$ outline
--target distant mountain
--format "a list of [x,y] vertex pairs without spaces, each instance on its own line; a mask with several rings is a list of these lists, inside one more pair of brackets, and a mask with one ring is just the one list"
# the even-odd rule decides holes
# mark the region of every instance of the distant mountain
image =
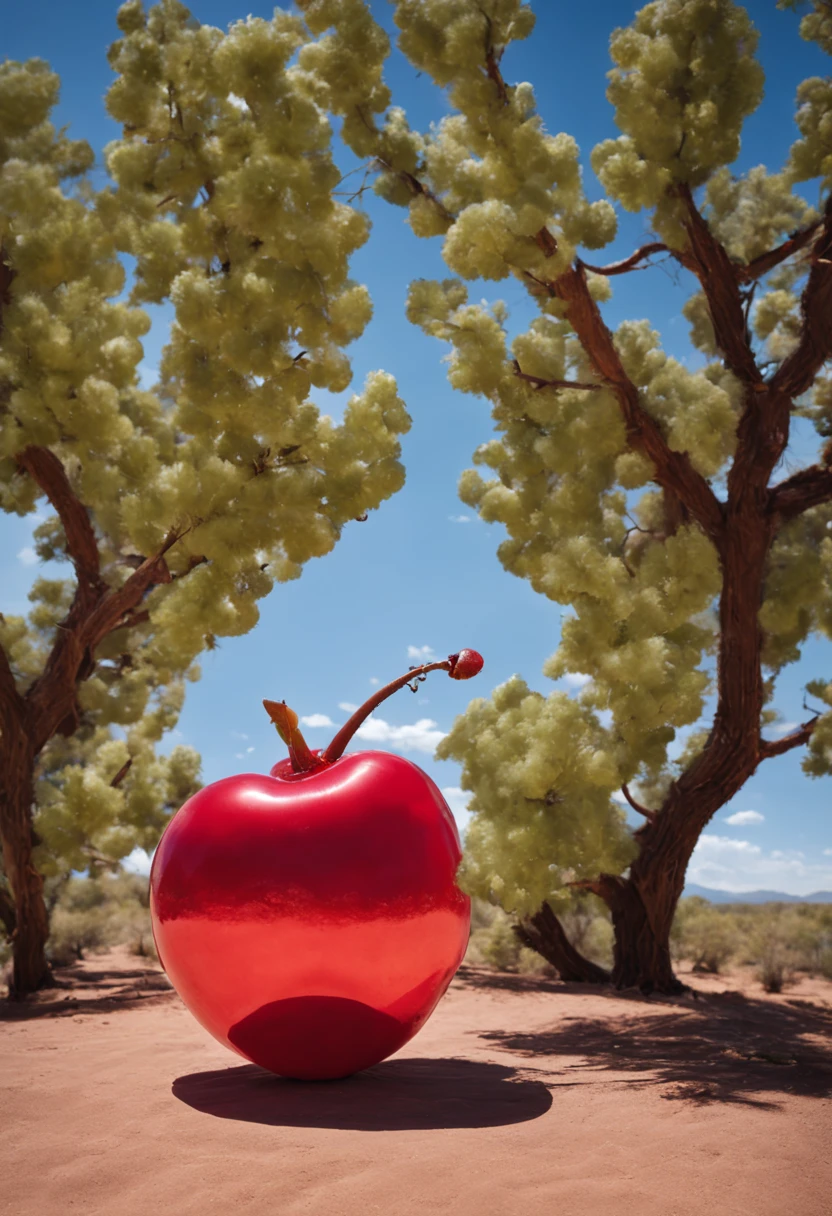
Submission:
[[832,891],[820,891],[804,896],[799,896],[770,890],[756,890],[748,892],[733,892],[707,888],[692,883],[685,886],[683,896],[699,896],[713,903],[742,903],[759,904],[773,902],[796,903],[832,903]]

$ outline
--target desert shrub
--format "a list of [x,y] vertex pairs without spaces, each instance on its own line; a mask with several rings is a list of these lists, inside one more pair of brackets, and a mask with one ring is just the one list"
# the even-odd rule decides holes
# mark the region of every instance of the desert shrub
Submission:
[[692,897],[679,902],[671,933],[671,949],[675,958],[692,960],[694,971],[717,973],[741,948],[741,931],[736,919],[728,910],[716,908],[700,897]]
[[512,921],[504,914],[494,921],[483,940],[481,948],[485,963],[497,970],[506,971],[513,971],[517,969],[521,948],[520,942],[513,930]]
[[53,913],[51,921],[48,954],[50,961],[58,965],[67,965],[84,957],[85,952],[99,950],[110,945],[112,941],[112,926],[99,906],[83,909],[58,906]]
[[[522,945],[513,930],[516,920],[498,907],[475,898],[472,902],[472,930],[465,961],[472,965],[491,967],[496,970],[532,975],[556,975],[555,969],[535,951]],[[561,914],[560,918],[571,942],[590,959],[606,966],[611,965],[613,934],[611,922],[603,904],[595,896],[577,898],[574,906]]]
[[570,943],[585,957],[598,964],[607,968],[612,967],[614,935],[610,912],[602,900],[593,894],[588,893],[575,896],[569,908],[558,914]]
[[713,905],[701,897],[687,897],[679,902],[671,933],[671,952],[674,960],[693,959],[695,970],[717,970],[729,961],[757,968],[758,977],[768,991],[779,991],[793,981],[798,970],[832,979],[832,904],[745,903]]
[[832,979],[832,905],[798,905],[791,909],[794,917],[786,924],[790,934],[790,942],[794,949],[796,970],[807,972],[811,975],[819,974],[825,978]]
[[471,931],[472,935],[480,930],[490,928],[501,911],[498,907],[480,898],[471,898]]
[[513,929],[514,920],[499,908],[479,899],[473,899],[472,904],[471,924],[472,929],[465,960],[469,965],[490,967],[495,970],[525,974],[553,974],[553,969],[535,952],[522,946]]
[[156,953],[151,934],[147,879],[128,873],[108,873],[89,878],[73,877],[65,882],[55,900],[50,919],[50,935],[47,951],[50,961],[58,965],[65,965],[83,958],[86,952],[95,952],[117,944],[126,944],[135,954],[156,959]]
[[800,957],[796,942],[799,920],[792,909],[787,909],[782,905],[770,905],[759,918],[749,943],[757,968],[756,976],[767,992],[777,993],[794,982]]

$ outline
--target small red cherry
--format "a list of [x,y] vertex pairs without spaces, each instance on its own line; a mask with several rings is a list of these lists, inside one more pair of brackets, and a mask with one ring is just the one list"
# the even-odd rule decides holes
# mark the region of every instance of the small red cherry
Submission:
[[450,677],[459,680],[471,678],[479,673],[483,666],[483,657],[473,649],[463,649],[457,654],[449,656],[450,667],[449,672]]

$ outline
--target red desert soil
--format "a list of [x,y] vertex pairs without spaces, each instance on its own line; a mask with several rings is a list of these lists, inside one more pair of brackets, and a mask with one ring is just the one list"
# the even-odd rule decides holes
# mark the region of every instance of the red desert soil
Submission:
[[0,1146],[0,1212],[24,1216],[82,1213],[86,1216],[236,1216],[244,1213],[283,1216],[406,1216],[436,1212],[472,1216],[828,1216],[832,1210],[832,982],[804,979],[780,996],[768,996],[746,971],[708,978],[684,974],[701,995],[669,999],[582,991],[580,986],[463,969],[425,1029],[394,1058],[344,1082],[303,1083],[280,1080],[238,1060],[197,1025],[156,969],[116,950],[62,971],[61,986],[23,1007],[5,1006],[0,1014],[0,1076],[4,1132]]

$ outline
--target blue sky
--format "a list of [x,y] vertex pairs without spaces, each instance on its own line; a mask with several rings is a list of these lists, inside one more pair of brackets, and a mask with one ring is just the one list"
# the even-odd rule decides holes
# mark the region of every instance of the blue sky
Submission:
[[[456,498],[456,483],[476,446],[489,438],[492,429],[486,402],[452,392],[445,379],[441,346],[408,324],[403,312],[407,285],[415,277],[445,277],[439,242],[416,241],[400,212],[365,194],[373,225],[372,239],[353,261],[353,275],[370,287],[376,314],[364,337],[351,348],[356,386],[376,367],[394,373],[414,422],[403,443],[407,486],[364,523],[350,524],[333,555],[309,563],[299,581],[278,587],[262,605],[260,626],[245,638],[223,640],[218,650],[203,657],[203,680],[191,688],[174,742],[188,742],[202,752],[205,781],[243,771],[267,771],[283,749],[261,705],[262,698],[284,699],[303,716],[343,723],[349,707],[429,652],[441,657],[468,645],[484,654],[485,668],[473,683],[457,683],[435,672],[415,695],[402,690],[375,715],[371,745],[399,751],[426,769],[445,792],[462,825],[466,818],[457,765],[433,760],[434,746],[472,695],[485,695],[517,671],[540,692],[550,689],[540,666],[558,644],[561,609],[503,571],[495,555],[503,528],[480,523]],[[801,774],[798,753],[768,761],[735,800],[713,819],[688,868],[689,881],[733,891],[765,887],[797,894],[832,888],[832,828],[828,781],[810,781]],[[536,0],[537,29],[528,42],[513,45],[502,64],[508,81],[531,80],[548,129],[572,133],[581,147],[589,196],[602,196],[587,160],[594,143],[617,133],[604,94],[610,30],[631,20],[636,7],[614,0],[569,6]],[[31,0],[4,13],[3,54],[11,59],[46,58],[64,81],[57,120],[99,151],[120,132],[106,116],[101,99],[112,78],[104,52],[116,35],[114,0],[88,0],[82,5]],[[794,135],[794,94],[801,78],[828,73],[828,60],[797,37],[797,17],[777,11],[773,0],[754,0],[749,9],[761,33],[760,57],[767,74],[766,101],[746,126],[739,168],[781,166]],[[605,310],[608,324],[645,316],[659,329],[668,352],[694,362],[681,309],[691,285],[661,266],[614,280],[615,297]],[[0,519],[0,609],[9,615],[26,611],[26,592],[37,570],[30,547],[32,520]],[[423,129],[445,111],[442,95],[395,52],[387,76],[414,126]],[[800,720],[803,683],[832,669],[829,644],[817,640],[806,647],[803,664],[783,675],[776,703],[785,724]],[[191,8],[198,20],[221,27],[248,14],[271,16],[272,4],[195,0]],[[472,287],[471,297],[504,298],[518,327],[531,315],[522,286],[513,281]],[[620,214],[619,237],[603,256],[609,260],[630,253],[648,234],[646,217]],[[150,384],[169,314],[157,309],[142,366]],[[790,468],[812,459],[813,441],[806,431],[797,433],[786,459]],[[323,746],[334,730],[322,725],[307,730],[311,746]],[[388,4],[376,0],[376,18],[393,31]],[[324,411],[338,413],[342,403],[319,396]],[[356,163],[341,149],[336,155],[346,171]]]

